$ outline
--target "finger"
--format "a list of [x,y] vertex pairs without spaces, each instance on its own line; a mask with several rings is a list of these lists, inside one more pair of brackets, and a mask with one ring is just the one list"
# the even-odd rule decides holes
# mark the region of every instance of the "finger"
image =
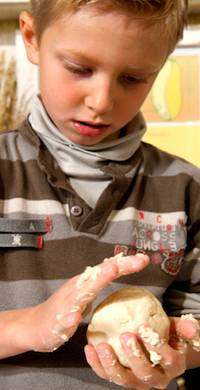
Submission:
[[63,315],[58,313],[56,316],[55,321],[52,328],[52,334],[64,342],[67,342],[69,339],[75,332],[82,318],[80,313],[78,312],[71,312],[66,315]]
[[186,339],[191,339],[197,335],[198,325],[198,324],[197,320],[193,319],[189,319],[179,318],[172,317],[171,319],[170,317],[170,332]]
[[76,313],[68,313],[67,315],[57,314],[54,321],[49,335],[45,335],[45,338],[41,333],[41,338],[43,343],[44,349],[42,349],[51,352],[49,351],[54,351],[69,340],[73,335],[76,331],[79,324],[82,318],[80,313],[78,312],[74,312]]
[[79,312],[83,315],[84,312],[88,310],[88,306],[95,298],[100,291],[115,279],[123,275],[141,271],[149,262],[149,257],[143,254],[138,254],[134,256],[124,256],[120,255],[107,259],[97,266],[91,267],[87,267],[85,271],[81,274],[72,278],[58,290],[54,294],[51,298],[55,302],[60,300],[62,303],[62,309],[60,314],[64,314],[72,312]]
[[169,340],[169,344],[173,349],[177,351],[181,354],[186,354],[187,352],[188,347],[187,342],[183,339],[179,337],[178,337],[175,335],[171,335]]
[[150,387],[162,386],[166,387],[169,381],[169,380],[161,369],[160,366],[156,366],[150,362],[148,352],[144,353],[144,345],[141,345],[137,339],[137,337],[131,333],[123,333],[120,338],[125,352],[128,359],[129,365],[131,369],[134,373],[136,377]]
[[[69,339],[76,330],[81,320],[83,312],[87,311],[87,307],[94,299],[98,293],[103,287],[107,286],[110,282],[118,277],[129,273],[138,272],[144,268],[149,262],[148,256],[140,254],[135,256],[116,256],[105,261],[99,265],[94,267],[87,267],[85,271],[79,276],[74,278],[59,289],[54,295],[54,301],[61,299],[63,307],[61,311],[56,314],[52,328],[51,333],[64,343]],[[72,319],[72,324],[69,328],[68,322]],[[63,297],[67,297],[67,302]]]
[[[194,318],[192,314],[187,314],[189,315],[182,315],[181,318],[175,318],[171,319],[171,327],[170,331],[173,338],[177,337],[178,341],[183,343],[186,342],[192,347],[192,349],[198,352],[200,351],[200,327],[199,322],[198,320]],[[170,340],[170,344],[174,342]]]
[[125,256],[124,257],[122,253],[119,253],[119,254],[113,257],[108,258],[104,259],[103,263],[100,265],[105,268],[106,264],[113,264],[117,265],[118,269],[119,276],[122,276],[130,273],[137,272],[141,271],[144,268],[149,264],[149,258],[146,254],[142,253],[138,253],[135,255],[129,256]]
[[150,388],[149,387],[136,377],[132,371],[122,366],[117,359],[115,354],[111,347],[107,344],[103,343],[100,343],[96,348],[99,360],[100,361],[109,381],[114,383],[123,387],[132,388],[138,388],[141,390],[147,390]]
[[107,379],[107,376],[104,369],[101,364],[97,354],[94,347],[91,345],[86,345],[84,348],[86,359],[88,363],[96,374],[101,378],[103,379]]
[[149,353],[151,362],[154,366],[158,365],[162,368],[164,373],[167,377],[172,378],[176,377],[180,375],[185,371],[186,365],[186,354],[180,353],[172,348],[165,340],[161,340],[159,335],[154,331],[148,327],[141,326],[139,329],[139,334],[143,342],[146,349]]
[[76,286],[76,292],[74,297],[76,301],[82,304],[87,304],[92,301],[101,290],[114,280],[124,275],[141,271],[142,269],[146,267],[149,262],[148,256],[142,254],[138,254],[134,256],[116,256],[112,258],[107,259],[102,263],[96,266],[92,267],[87,267],[85,271],[77,278],[75,288]]
[[145,268],[149,262],[148,256],[140,253],[134,256],[122,256],[121,254],[114,257],[109,258],[105,259],[102,263],[96,266],[92,267],[87,267],[85,271],[80,275],[76,284],[80,289],[83,285],[90,288],[91,287],[98,289],[98,290],[103,288],[115,279],[128,274],[138,272]]

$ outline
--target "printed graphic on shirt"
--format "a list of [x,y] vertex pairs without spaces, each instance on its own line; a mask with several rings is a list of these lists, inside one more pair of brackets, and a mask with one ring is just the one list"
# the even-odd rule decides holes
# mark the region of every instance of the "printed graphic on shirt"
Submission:
[[[132,241],[129,245],[121,243],[115,246],[114,254],[122,252],[126,255],[130,254],[134,254],[138,252],[143,252],[148,254],[152,263],[160,266],[162,270],[171,275],[176,275],[180,269],[186,245],[186,216],[184,212],[169,213],[159,214],[132,209],[133,226],[132,235]],[[121,214],[120,220],[123,219]]]

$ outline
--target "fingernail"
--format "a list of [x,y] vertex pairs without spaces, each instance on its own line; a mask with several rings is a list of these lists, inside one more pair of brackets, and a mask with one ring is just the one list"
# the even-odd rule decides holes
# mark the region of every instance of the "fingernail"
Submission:
[[190,328],[188,334],[188,338],[192,338],[196,336],[197,332],[197,328],[195,324],[191,323],[190,326]]
[[[183,315],[182,314],[181,319],[178,324],[178,330],[181,336],[185,336],[186,333],[188,339],[195,337],[198,333],[199,329],[199,325],[197,320],[192,316],[188,315]],[[189,328],[188,326],[189,324]]]
[[111,355],[109,351],[105,349],[97,347],[97,352],[100,358],[109,360],[111,359]]

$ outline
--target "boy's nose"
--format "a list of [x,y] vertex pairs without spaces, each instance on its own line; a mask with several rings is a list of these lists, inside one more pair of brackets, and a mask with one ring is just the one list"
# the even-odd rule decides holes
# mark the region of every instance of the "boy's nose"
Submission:
[[88,108],[98,114],[104,114],[108,112],[112,111],[114,104],[114,100],[112,92],[110,88],[100,87],[97,86],[94,90],[95,91],[90,91],[88,95],[85,98],[85,103]]

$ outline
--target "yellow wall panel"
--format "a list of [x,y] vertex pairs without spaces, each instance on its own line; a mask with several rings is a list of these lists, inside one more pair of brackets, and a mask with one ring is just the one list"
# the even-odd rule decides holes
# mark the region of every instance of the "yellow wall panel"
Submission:
[[193,125],[183,125],[181,126],[165,126],[157,127],[149,125],[148,130],[144,137],[144,141],[148,142],[155,145],[163,150],[167,151],[171,153],[179,156],[187,160],[200,167],[200,124],[195,126]]
[[200,167],[200,48],[185,48],[177,49],[170,57],[161,71],[153,87],[151,92],[145,102],[142,110],[148,123],[148,130],[145,135],[144,140],[157,146],[164,150],[182,157]]

